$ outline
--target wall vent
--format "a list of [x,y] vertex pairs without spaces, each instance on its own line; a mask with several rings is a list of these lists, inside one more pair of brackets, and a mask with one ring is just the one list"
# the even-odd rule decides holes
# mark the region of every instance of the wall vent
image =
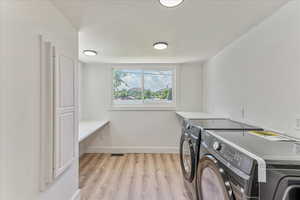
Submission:
[[119,156],[117,157],[123,156],[125,155],[120,153],[118,154],[111,154],[112,158],[114,156]]

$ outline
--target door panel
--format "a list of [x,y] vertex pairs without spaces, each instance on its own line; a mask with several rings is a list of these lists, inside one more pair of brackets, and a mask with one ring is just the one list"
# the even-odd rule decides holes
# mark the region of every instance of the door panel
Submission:
[[233,195],[232,190],[230,183],[229,177],[227,177],[226,172],[220,167],[218,162],[214,157],[210,155],[205,155],[199,162],[198,168],[197,171],[197,192],[201,200],[233,200],[235,199]]
[[223,184],[225,183],[221,183],[217,175],[211,168],[207,167],[208,168],[203,169],[201,181],[202,198],[205,200],[205,199],[209,200],[208,199],[214,200],[212,199],[219,200],[226,200],[226,197],[223,190]]
[[78,145],[76,137],[78,136],[77,121],[77,102],[76,98],[77,94],[76,90],[77,88],[76,80],[77,72],[77,68],[75,60],[69,57],[64,55],[63,51],[56,48],[55,51],[55,64],[56,62],[55,71],[55,118],[55,151],[54,149],[55,164],[54,175],[56,177],[63,173],[72,163],[75,157],[76,153],[76,145]]
[[75,68],[74,61],[66,56],[60,55],[58,59],[59,59],[59,64],[58,68],[59,72],[59,82],[60,98],[60,107],[70,107],[74,106],[75,102],[74,96],[75,96],[74,92],[75,88],[75,83],[74,85],[75,79]]
[[63,113],[59,115],[58,114],[58,119],[57,123],[58,128],[56,136],[56,148],[55,148],[57,152],[56,161],[56,176],[57,176],[62,173],[65,169],[67,167],[71,164],[75,156],[75,133],[74,135],[75,129],[74,130],[75,124],[75,116],[74,112],[66,112],[68,113]]

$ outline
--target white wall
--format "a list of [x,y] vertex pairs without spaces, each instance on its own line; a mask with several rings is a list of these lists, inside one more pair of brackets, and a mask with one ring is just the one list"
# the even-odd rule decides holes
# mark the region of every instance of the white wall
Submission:
[[300,137],[299,132],[295,130],[295,117],[300,118],[300,94],[299,90],[300,80],[300,1],[291,1],[272,16],[267,19],[241,38],[233,43],[216,56],[207,62],[204,69],[205,87],[205,98],[206,110],[212,112],[228,114],[232,117],[238,119],[242,118],[241,110],[243,106],[245,110],[245,120],[251,122],[280,131],[293,136]]
[[180,101],[179,100],[178,110],[189,111],[202,111],[203,109],[203,100],[202,71],[202,63],[198,62],[194,62],[190,63],[187,63],[181,64],[180,77],[180,83],[178,87],[179,91],[179,95]]
[[[122,111],[110,110],[110,99],[109,95],[110,81],[110,69],[111,65],[105,64],[88,64],[83,67],[82,74],[83,83],[82,90],[82,115],[83,119],[95,120],[110,119],[110,125],[102,130],[97,134],[88,139],[85,143],[89,152],[174,152],[178,152],[179,140],[181,132],[181,127],[178,119],[173,111]],[[178,66],[177,75],[177,97],[178,109],[194,111],[202,111],[202,78],[202,69],[200,63],[191,63]]]
[[[4,115],[3,108],[4,110],[3,100],[4,90],[3,92],[4,78],[5,78],[4,73],[4,66],[5,66],[3,53],[3,49],[2,45],[0,45],[0,61],[1,59],[0,66],[0,86],[1,84],[0,91],[0,199],[4,199],[4,173],[4,158],[5,154],[4,149],[5,151],[4,134],[4,119],[5,121]],[[0,6],[0,44],[4,44],[2,43],[4,42],[3,35],[3,30],[4,20],[3,22],[4,14],[3,8],[4,7]]]
[[60,48],[65,50],[70,57],[77,58],[78,48],[78,39],[77,32],[70,24],[52,4],[46,0],[41,1],[39,0],[17,1],[12,0],[5,2],[1,0],[1,17],[2,15],[1,27],[4,37],[0,44],[3,49],[5,49],[4,61],[0,61],[5,63],[5,82],[1,86],[2,97],[4,105],[1,109],[1,114],[5,115],[5,139],[1,142],[5,143],[6,157],[4,164],[1,159],[1,166],[5,165],[5,188],[3,188],[5,195],[0,199],[11,200],[69,200],[78,188],[78,164],[74,163],[70,169],[60,177],[58,181],[54,184],[45,192],[39,192],[39,111],[39,90],[40,86],[39,81],[39,42],[38,35],[41,34],[54,43]]

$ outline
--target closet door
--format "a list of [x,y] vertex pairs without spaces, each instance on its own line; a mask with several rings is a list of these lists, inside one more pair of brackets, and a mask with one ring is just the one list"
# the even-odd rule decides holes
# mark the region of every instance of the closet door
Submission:
[[78,130],[77,125],[77,98],[76,100],[77,92],[77,73],[76,60],[70,57],[66,56],[63,52],[56,48],[54,48],[55,61],[54,84],[55,91],[54,106],[55,110],[54,131],[54,177],[57,177],[65,171],[73,162],[76,154],[77,139],[77,134]]

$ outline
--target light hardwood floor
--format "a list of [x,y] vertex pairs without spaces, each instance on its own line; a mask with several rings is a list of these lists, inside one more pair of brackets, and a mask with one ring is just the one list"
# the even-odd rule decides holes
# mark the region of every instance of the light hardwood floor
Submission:
[[179,160],[179,155],[175,154],[126,154],[123,156],[112,156],[109,154],[85,154],[80,160],[80,186],[82,193],[82,200],[189,200],[186,190],[185,189],[181,172]]

